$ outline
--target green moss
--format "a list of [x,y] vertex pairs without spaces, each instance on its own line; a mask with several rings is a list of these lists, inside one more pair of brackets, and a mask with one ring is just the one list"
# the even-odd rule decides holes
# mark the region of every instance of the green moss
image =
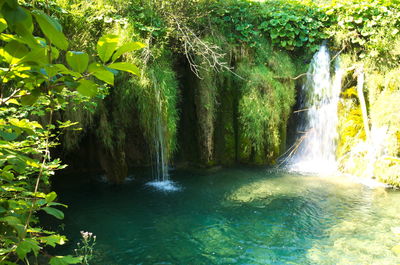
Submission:
[[225,165],[231,165],[235,163],[237,159],[237,133],[236,129],[237,119],[236,111],[237,107],[237,90],[232,88],[233,81],[231,76],[227,76],[220,88],[217,99],[217,107],[216,132],[215,147],[216,155],[216,159],[221,163]]
[[216,74],[210,70],[206,70],[200,69],[200,75],[202,79],[199,79],[195,90],[195,99],[196,111],[198,122],[198,130],[200,157],[202,163],[209,166],[214,164],[214,136],[215,128],[214,124],[216,113],[216,99],[218,87],[217,86],[217,81]]
[[162,47],[155,47],[150,52],[155,56],[152,61],[142,65],[142,74],[139,80],[132,78],[123,85],[127,89],[122,89],[125,99],[135,99],[129,102],[136,105],[135,106],[139,112],[139,120],[146,139],[150,145],[157,134],[157,120],[161,120],[162,134],[164,135],[166,152],[167,157],[170,158],[177,147],[176,133],[177,129],[178,116],[177,103],[179,99],[178,88],[179,85],[177,79],[176,74],[173,69],[173,61],[172,54],[166,49]]
[[285,134],[282,129],[285,128],[293,105],[295,102],[295,86],[294,81],[290,78],[296,75],[295,66],[290,57],[286,53],[275,51],[266,44],[265,47],[257,49],[254,56],[254,61],[243,59],[239,64],[239,75],[244,76],[247,80],[242,83],[242,95],[239,102],[239,109],[241,158],[247,160],[254,158],[254,163],[259,164],[264,164],[267,162],[272,162],[280,153],[282,142],[286,142]]

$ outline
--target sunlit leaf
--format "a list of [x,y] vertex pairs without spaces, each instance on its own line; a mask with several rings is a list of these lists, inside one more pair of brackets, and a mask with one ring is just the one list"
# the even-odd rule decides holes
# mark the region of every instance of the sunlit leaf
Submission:
[[66,256],[58,256],[52,257],[49,263],[51,265],[62,265],[77,264],[81,262],[81,258],[79,257],[74,257],[70,255]]
[[4,31],[8,26],[6,21],[1,15],[0,13],[0,33]]
[[57,196],[58,195],[54,192],[51,192],[47,194],[45,198],[47,203],[49,203],[55,200]]
[[61,236],[61,235],[54,234],[46,237],[41,237],[40,240],[41,242],[51,246],[54,247],[57,245],[55,244],[61,245],[65,244],[66,240],[65,236]]
[[29,51],[27,47],[23,44],[20,43],[16,41],[12,41],[6,44],[5,47],[0,49],[0,56],[3,57],[6,62],[12,65],[18,63]]
[[135,75],[139,76],[140,74],[140,69],[135,65],[131,63],[125,62],[119,62],[117,63],[113,63],[108,66],[110,68],[123,71],[128,72]]
[[100,58],[103,62],[107,62],[111,57],[116,49],[119,41],[119,37],[117,35],[110,34],[106,35],[105,35],[100,38],[97,44],[97,51]]
[[89,57],[87,53],[83,52],[72,51],[68,51],[66,55],[67,62],[70,67],[75,71],[79,73],[83,73],[87,68],[89,60]]
[[96,78],[109,84],[112,85],[114,84],[114,74],[105,68],[102,64],[97,63],[93,63],[89,65],[88,71],[93,74]]
[[77,87],[77,91],[84,96],[91,97],[93,97],[97,92],[97,85],[92,81],[83,79],[79,81],[79,86]]
[[145,47],[145,44],[144,44],[140,42],[130,42],[124,44],[116,50],[115,54],[112,57],[112,61],[114,61],[118,59],[122,54],[129,52],[135,51],[141,49]]
[[59,73],[61,74],[70,75],[78,78],[82,76],[80,73],[73,71],[69,70],[65,65],[61,64],[53,64],[53,66],[57,68]]

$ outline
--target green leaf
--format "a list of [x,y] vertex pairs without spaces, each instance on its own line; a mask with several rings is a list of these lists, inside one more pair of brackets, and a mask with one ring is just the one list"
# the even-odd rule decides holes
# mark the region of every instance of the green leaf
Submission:
[[48,203],[52,202],[56,199],[57,195],[55,192],[51,192],[49,193],[45,196],[45,198],[47,203]]
[[0,174],[0,176],[4,179],[8,181],[10,181],[14,180],[14,174],[12,172],[6,171],[2,171]]
[[4,222],[15,229],[20,237],[24,236],[25,234],[25,228],[24,226],[18,218],[14,216],[5,216],[7,217],[0,218],[0,222]]
[[48,63],[48,59],[47,52],[46,48],[39,47],[32,50],[24,56],[21,60],[21,62],[30,62],[35,63],[39,65]]
[[51,202],[46,204],[49,206],[61,206],[67,208],[68,208],[68,206],[64,204],[55,202]]
[[74,77],[80,78],[82,75],[76,72],[70,70],[62,64],[54,64],[53,66],[57,68],[59,72],[59,73],[67,75],[70,75]]
[[0,49],[0,56],[4,58],[6,62],[12,65],[17,63],[29,52],[28,48],[24,45],[16,41],[11,41],[2,49]]
[[8,26],[6,21],[2,16],[0,13],[0,33],[4,31]]
[[114,74],[105,68],[102,64],[97,63],[93,63],[89,65],[88,71],[91,73],[93,73],[94,76],[100,80],[112,85],[114,84]]
[[65,244],[66,240],[65,236],[57,235],[59,234],[56,234],[45,237],[41,237],[40,240],[41,242],[51,246],[54,247],[57,245],[55,244],[61,245]]
[[100,58],[104,63],[108,61],[109,60],[116,49],[119,41],[119,37],[117,35],[107,34],[109,35],[105,35],[100,38],[97,44],[97,51]]
[[15,226],[21,224],[21,222],[17,217],[13,216],[5,216],[7,217],[0,218],[0,222],[4,222],[11,226]]
[[8,132],[10,131],[5,131],[1,130],[1,127],[0,129],[0,137],[5,140],[8,141],[12,141],[16,139],[17,139],[20,134],[21,133],[14,132],[16,131]]
[[140,69],[135,65],[131,63],[125,62],[120,62],[116,63],[113,63],[108,66],[110,68],[123,71],[128,72],[135,75],[140,76]]
[[91,97],[93,97],[97,92],[97,84],[96,84],[92,81],[83,79],[79,81],[79,86],[77,87],[77,91],[84,96]]
[[43,12],[39,10],[35,10],[31,12],[33,14],[41,29],[43,33],[54,45],[63,50],[66,50],[68,47],[68,42],[65,36],[62,32],[62,28],[60,24],[53,18],[49,16]]
[[43,210],[50,215],[51,215],[58,219],[62,220],[64,217],[64,213],[61,211],[55,208],[49,207],[45,207],[41,209]]
[[70,255],[66,256],[58,256],[52,257],[49,263],[51,265],[62,265],[77,264],[81,262],[81,258],[79,257],[74,257]]
[[67,62],[70,67],[75,71],[79,73],[80,73],[84,72],[87,68],[88,66],[89,58],[88,54],[84,52],[72,51],[68,51],[66,55]]
[[20,259],[24,259],[28,253],[32,252],[33,251],[36,257],[40,249],[38,242],[31,238],[26,238],[20,243],[19,243],[16,249],[16,252],[18,256]]
[[32,17],[29,11],[19,6],[14,7],[10,7],[7,3],[3,8],[2,11],[9,27],[21,36],[31,35],[33,31],[33,28]]
[[146,45],[140,42],[130,42],[123,44],[121,47],[120,46],[112,57],[112,61],[114,61],[118,59],[121,55],[125,53],[130,52],[141,49]]
[[32,105],[38,100],[39,96],[38,94],[34,93],[32,93],[32,94],[24,96],[21,99],[21,104],[26,106],[30,106]]

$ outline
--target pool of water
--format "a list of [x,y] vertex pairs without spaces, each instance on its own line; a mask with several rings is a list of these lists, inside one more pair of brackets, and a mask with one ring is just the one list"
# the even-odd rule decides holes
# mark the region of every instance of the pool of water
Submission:
[[400,243],[400,235],[394,234],[400,225],[400,193],[382,188],[373,189],[350,181],[343,177],[327,177],[307,176],[263,169],[249,169],[237,168],[219,170],[214,172],[184,171],[173,172],[170,176],[179,189],[168,192],[158,190],[153,186],[145,185],[149,180],[137,173],[130,182],[118,187],[99,182],[86,182],[79,185],[70,181],[56,181],[55,188],[60,195],[60,200],[70,206],[66,211],[64,233],[71,239],[63,251],[71,253],[80,236],[79,231],[90,231],[96,235],[95,258],[91,264],[107,265],[152,264],[348,264],[400,264],[400,258],[390,250]]

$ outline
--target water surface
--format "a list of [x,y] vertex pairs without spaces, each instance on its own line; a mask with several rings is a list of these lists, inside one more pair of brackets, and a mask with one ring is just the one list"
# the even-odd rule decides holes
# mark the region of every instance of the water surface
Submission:
[[393,232],[400,224],[400,193],[381,188],[373,189],[347,180],[341,177],[317,177],[269,171],[265,169],[242,169],[225,169],[213,172],[183,171],[171,173],[171,179],[180,185],[181,190],[172,192],[159,191],[145,183],[149,180],[136,173],[134,180],[122,186],[117,187],[98,182],[67,185],[63,180],[54,185],[60,194],[61,201],[67,204],[64,233],[71,239],[65,250],[71,252],[79,238],[79,230],[91,231],[97,236],[96,257],[92,264],[106,265],[153,264],[347,264],[400,264],[400,259],[391,251],[392,247],[400,243],[400,237]]

